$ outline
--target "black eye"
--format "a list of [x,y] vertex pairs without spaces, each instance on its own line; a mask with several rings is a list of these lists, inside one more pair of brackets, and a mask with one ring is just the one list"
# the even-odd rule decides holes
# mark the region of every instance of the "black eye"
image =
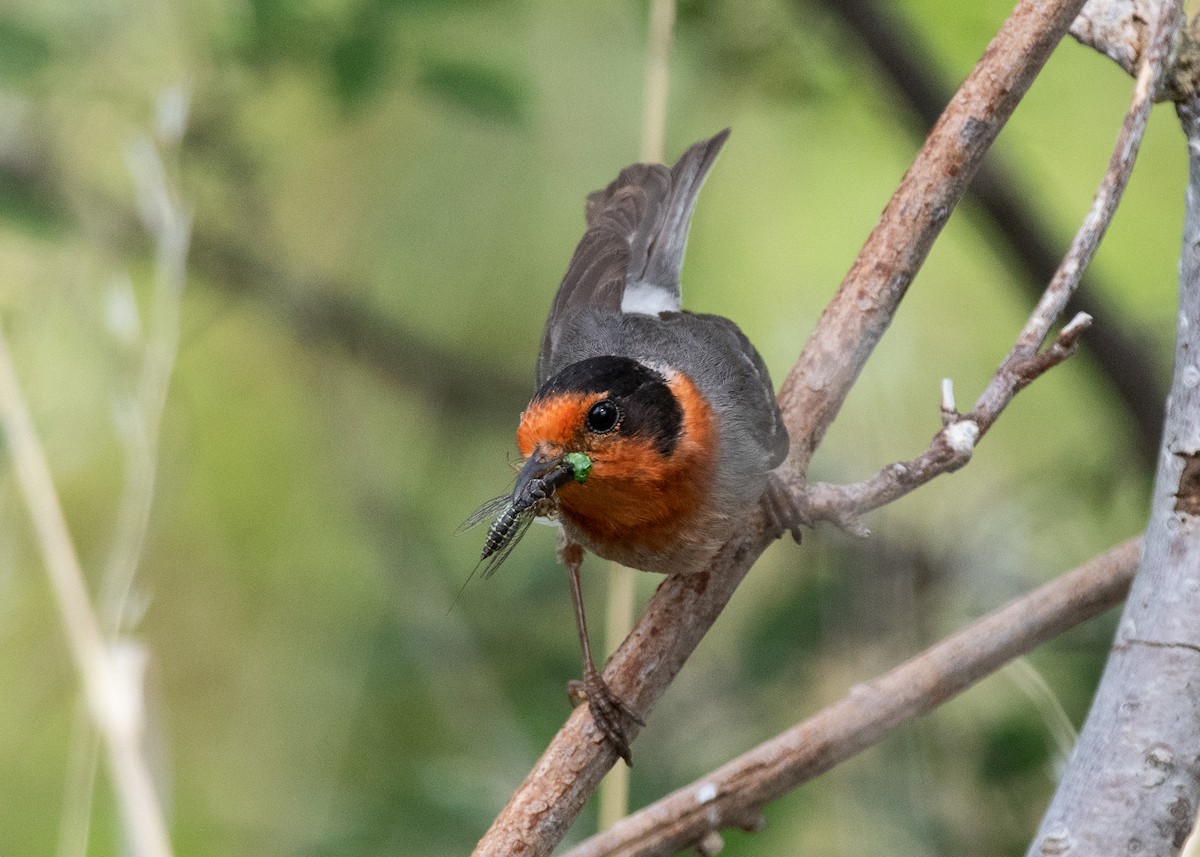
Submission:
[[585,423],[588,430],[594,433],[606,433],[612,431],[618,424],[620,417],[620,410],[616,404],[608,400],[603,400],[592,406],[588,412]]

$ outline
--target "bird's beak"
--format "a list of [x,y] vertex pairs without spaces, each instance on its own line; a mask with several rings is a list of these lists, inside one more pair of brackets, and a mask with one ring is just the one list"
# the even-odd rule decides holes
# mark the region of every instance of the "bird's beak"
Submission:
[[526,496],[529,492],[540,493],[544,492],[547,498],[563,485],[574,479],[574,467],[564,459],[564,455],[551,455],[539,448],[529,457],[518,476],[514,490],[514,499]]
[[576,452],[555,455],[539,446],[526,462],[518,476],[513,494],[514,502],[524,500],[530,503],[549,498],[561,487],[573,481],[583,483],[591,468],[591,461],[585,454]]

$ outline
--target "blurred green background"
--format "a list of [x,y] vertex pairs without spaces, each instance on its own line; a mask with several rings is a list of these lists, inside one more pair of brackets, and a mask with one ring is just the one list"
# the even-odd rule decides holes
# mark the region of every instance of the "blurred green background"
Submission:
[[[179,855],[455,855],[467,853],[568,712],[564,684],[580,671],[568,593],[548,529],[536,528],[496,578],[468,581],[484,533],[453,534],[474,508],[509,484],[517,417],[529,391],[544,314],[582,228],[582,199],[637,156],[647,11],[644,2],[420,0],[8,0],[0,14],[0,311],[93,591],[102,592],[126,478],[131,396],[156,333],[149,314],[155,245],[139,223],[127,156],[134,140],[152,135],[163,92],[186,92],[190,107],[182,140],[159,140],[169,176],[194,219],[175,370],[162,420],[154,498],[126,633],[148,646],[151,738]],[[1020,394],[966,468],[869,517],[872,538],[860,542],[826,528],[769,550],[653,715],[636,745],[632,803],[639,807],[763,740],[967,621],[1141,529],[1149,502],[1151,445],[1094,361],[1082,354]],[[737,319],[781,380],[920,144],[900,97],[840,20],[822,2],[683,0],[673,56],[667,156],[727,125],[734,131],[699,201],[684,276],[686,306]],[[1113,615],[1076,630],[767,810],[765,832],[727,835],[731,855],[1023,854],[1104,661]],[[970,202],[956,212],[814,462],[815,478],[852,481],[921,451],[937,428],[940,378],[953,377],[963,410],[981,391],[1033,305],[1004,249]],[[8,456],[0,473],[0,855],[119,855],[120,828],[103,768],[90,801],[78,746],[79,687]],[[1104,170],[1131,84],[1112,62],[1068,40],[1058,50],[995,147],[1054,247],[1065,248]],[[1144,384],[1162,387],[1169,371],[1186,149],[1169,107],[1158,106],[1126,200],[1093,268],[1109,312],[1095,324],[1126,329],[1149,367]],[[948,86],[958,85],[1012,7],[1001,0],[890,3],[914,34],[895,36]],[[590,560],[586,597],[600,626],[605,566]],[[595,828],[590,807],[570,835],[574,842]],[[641,601],[658,580],[638,575]]]

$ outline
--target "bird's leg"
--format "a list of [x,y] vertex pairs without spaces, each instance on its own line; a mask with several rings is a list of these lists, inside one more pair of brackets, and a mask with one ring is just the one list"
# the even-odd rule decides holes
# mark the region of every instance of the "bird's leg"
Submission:
[[563,537],[558,548],[559,557],[568,568],[577,627],[582,651],[583,680],[569,683],[569,694],[574,702],[586,699],[594,722],[599,730],[610,740],[625,763],[631,766],[631,753],[626,724],[629,720],[643,726],[642,720],[611,691],[596,668],[591,653],[582,596],[580,573],[583,555],[582,546]]
[[801,543],[801,524],[811,524],[804,517],[794,495],[782,478],[775,472],[770,472],[767,479],[767,486],[761,501],[771,526],[780,537],[786,531],[790,532],[796,544]]

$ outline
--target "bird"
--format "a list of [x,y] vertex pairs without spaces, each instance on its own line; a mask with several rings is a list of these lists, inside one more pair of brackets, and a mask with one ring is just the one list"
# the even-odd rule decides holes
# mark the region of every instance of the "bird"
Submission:
[[630,723],[644,724],[640,716],[609,689],[592,659],[579,577],[584,551],[638,570],[671,575],[701,572],[751,511],[761,506],[776,537],[788,531],[798,543],[803,516],[778,470],[788,454],[789,439],[766,364],[738,326],[726,317],[683,310],[680,276],[693,212],[701,189],[731,130],[726,129],[687,148],[674,166],[639,162],[624,168],[606,188],[588,194],[585,209],[586,228],[553,300],[536,360],[536,391],[520,417],[516,439],[523,462],[513,490],[479,509],[476,521],[495,514],[480,559],[487,577],[507,558],[534,517],[554,518],[561,526],[557,554],[567,568],[583,660],[583,681],[570,683],[572,698],[587,702],[594,722],[627,764],[631,764]]

